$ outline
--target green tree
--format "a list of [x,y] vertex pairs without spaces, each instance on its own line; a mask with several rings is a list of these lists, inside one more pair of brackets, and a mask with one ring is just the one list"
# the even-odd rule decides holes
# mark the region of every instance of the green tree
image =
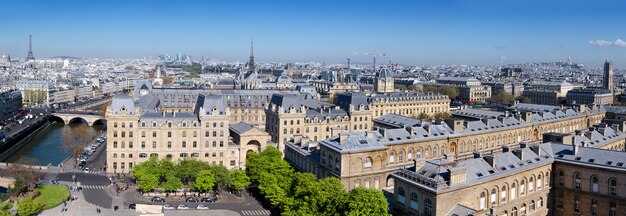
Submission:
[[26,191],[27,187],[26,183],[24,181],[20,176],[16,177],[14,184],[7,189],[7,193],[11,196],[19,196]]
[[221,165],[217,165],[215,166],[211,166],[211,170],[215,177],[215,184],[219,190],[227,187],[229,183],[230,179],[230,173],[229,171],[225,166]]
[[215,175],[209,170],[203,170],[198,173],[198,174],[196,178],[194,186],[197,191],[201,193],[204,193],[212,189],[215,185]]
[[260,153],[250,153],[247,158],[246,163],[246,170],[250,178],[253,183],[258,184],[261,173],[268,173],[285,178],[289,178],[293,172],[293,168],[289,164],[289,163],[282,159],[282,153],[277,149],[273,147],[268,147]]
[[494,102],[507,105],[511,104],[515,101],[515,97],[512,95],[503,90],[500,90],[502,91],[498,91],[495,95],[494,94],[490,100],[492,102]]
[[451,86],[436,86],[431,85],[423,87],[423,90],[426,92],[437,93],[441,94],[448,95],[450,99],[454,99],[458,98],[459,94],[459,90],[457,87]]
[[184,160],[180,160],[176,166],[176,176],[180,178],[182,182],[186,184],[192,181],[194,181],[198,173],[202,170],[206,170],[210,168],[210,166],[206,163],[205,162],[194,159],[182,159]]
[[18,215],[23,216],[31,216],[36,215],[42,210],[44,205],[41,203],[31,198],[30,198],[22,200],[18,203],[18,207],[17,209]]
[[151,157],[146,161],[138,164],[134,166],[131,170],[132,177],[136,180],[139,180],[142,176],[147,174],[154,175],[159,173],[159,162],[157,157]]
[[427,114],[423,113],[420,113],[418,117],[420,120],[428,120],[430,118]]
[[532,99],[528,97],[522,97],[522,103],[533,103]]
[[441,113],[437,113],[432,116],[436,119],[449,119],[451,118],[451,114],[447,112],[439,112]]
[[163,190],[168,192],[177,191],[177,190],[182,188],[183,186],[182,182],[181,182],[180,178],[179,178],[172,174],[171,174],[167,176],[165,181],[160,184],[160,188],[164,189]]
[[383,194],[380,190],[358,187],[350,191],[345,202],[343,210],[343,215],[355,216],[358,215],[388,215],[388,204]]
[[152,174],[145,174],[141,176],[137,182],[137,184],[140,190],[144,192],[146,192],[153,191],[159,184],[159,179],[156,175]]
[[249,185],[250,185],[250,179],[245,173],[245,171],[241,170],[232,170],[230,174],[230,177],[229,188],[233,190],[240,191],[242,190]]

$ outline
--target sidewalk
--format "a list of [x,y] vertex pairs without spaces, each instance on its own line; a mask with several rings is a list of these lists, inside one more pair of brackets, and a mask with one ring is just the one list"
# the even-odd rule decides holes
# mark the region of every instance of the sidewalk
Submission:
[[[82,191],[78,192],[74,192],[70,190],[70,196],[76,196],[78,199],[74,201],[67,201],[67,212],[62,212],[64,205],[62,204],[54,208],[43,211],[40,215],[43,216],[60,216],[58,215],[67,216],[84,216],[109,215],[119,215],[123,216],[128,215],[138,215],[134,210],[121,208],[117,211],[110,209],[101,208],[95,205],[87,202],[84,197]],[[60,184],[65,185],[71,186],[73,184],[69,182],[60,182]],[[97,208],[100,208],[101,212],[99,215],[96,211]]]

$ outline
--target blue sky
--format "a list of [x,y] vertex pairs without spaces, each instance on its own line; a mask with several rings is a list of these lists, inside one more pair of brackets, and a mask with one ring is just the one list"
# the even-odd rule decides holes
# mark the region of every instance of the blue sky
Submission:
[[626,67],[626,41],[626,30],[624,23],[626,19],[626,1],[534,1],[510,0],[373,1],[126,1],[4,1],[0,14],[0,52],[19,57],[26,56],[28,34],[33,34],[34,57],[61,56],[119,58],[156,56],[163,53],[175,54],[179,52],[191,55],[196,59],[203,57],[224,60],[247,60],[250,39],[254,38],[256,59],[261,62],[282,61],[325,61],[329,63],[341,63],[349,56],[355,62],[371,62],[371,57],[361,53],[376,51],[388,54],[379,61],[391,60],[403,64],[489,64],[539,62],[563,60],[570,56],[574,61],[599,67],[605,58],[613,59],[617,67]]

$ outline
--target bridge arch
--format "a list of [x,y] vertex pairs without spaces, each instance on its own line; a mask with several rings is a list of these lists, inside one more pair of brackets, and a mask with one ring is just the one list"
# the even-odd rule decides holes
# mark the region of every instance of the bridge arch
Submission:
[[50,116],[49,116],[48,120],[50,121],[63,123],[63,124],[67,123],[64,121],[66,120],[58,116],[52,115]]
[[67,120],[66,124],[79,123],[81,123],[89,125],[91,125],[90,122],[88,122],[85,118],[79,117],[75,117],[71,118],[68,122]]

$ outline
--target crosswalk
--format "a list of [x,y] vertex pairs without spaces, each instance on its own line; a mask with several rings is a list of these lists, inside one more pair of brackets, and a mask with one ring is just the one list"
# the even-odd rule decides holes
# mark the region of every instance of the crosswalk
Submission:
[[82,185],[80,186],[84,189],[107,189],[108,185]]
[[271,212],[268,210],[244,210],[243,212],[242,210],[242,215],[254,215],[263,216],[267,216],[271,215]]

